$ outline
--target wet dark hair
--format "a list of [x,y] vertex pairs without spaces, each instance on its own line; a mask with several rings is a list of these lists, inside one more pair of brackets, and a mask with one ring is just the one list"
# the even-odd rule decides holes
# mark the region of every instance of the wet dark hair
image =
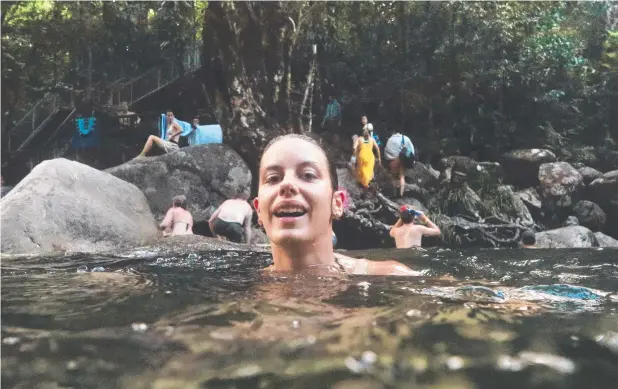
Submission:
[[171,113],[173,116],[174,112],[170,109],[167,109],[166,112],[166,114]]
[[521,242],[525,245],[534,245],[536,242],[535,233],[529,230],[527,230],[522,233],[521,238]]
[[245,192],[238,192],[235,197],[237,199],[247,201],[250,197],[250,195]]
[[400,213],[400,217],[402,221],[406,224],[413,222],[414,218],[414,214],[411,210],[407,209],[408,210],[402,211]]
[[172,203],[174,207],[180,207],[184,209],[186,209],[186,197],[183,195],[179,195],[174,197],[173,196]]
[[264,149],[262,156],[264,155],[271,146],[280,141],[288,139],[300,139],[308,142],[314,145],[320,149],[324,155],[327,163],[331,185],[333,192],[338,190],[338,179],[336,171],[335,165],[331,163],[325,151],[319,143],[314,139],[308,136],[300,134],[287,134],[276,137],[269,142]]

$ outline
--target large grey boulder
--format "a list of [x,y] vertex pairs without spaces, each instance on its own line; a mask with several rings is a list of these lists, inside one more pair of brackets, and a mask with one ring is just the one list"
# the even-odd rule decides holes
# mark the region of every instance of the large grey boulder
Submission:
[[517,191],[516,194],[528,207],[540,212],[542,206],[542,202],[539,194],[536,188],[528,188],[523,190]]
[[618,240],[613,238],[613,237],[607,235],[600,232],[599,232],[594,233],[594,234],[599,244],[599,247],[603,247],[618,248]]
[[421,162],[417,161],[413,168],[409,168],[405,170],[405,175],[406,183],[411,183],[416,185],[422,188],[428,188],[435,187],[439,182],[440,172],[432,168],[431,165],[426,165]]
[[599,205],[602,209],[613,217],[613,218],[618,217],[618,170],[614,170],[603,174],[603,176],[596,179],[589,184],[587,192],[590,199]]
[[538,175],[539,167],[544,163],[556,162],[556,157],[554,153],[546,149],[521,149],[511,151],[503,154],[500,161],[505,177],[505,182],[521,187],[529,187],[538,185],[539,181]]
[[577,169],[582,176],[584,181],[584,185],[589,185],[591,182],[600,177],[604,174],[603,173],[593,168],[586,166],[582,166],[584,167],[577,168]]
[[555,162],[553,163],[545,163],[540,165],[538,176],[540,184],[540,191],[543,198],[548,204],[550,209],[563,208],[571,208],[577,201],[583,187],[584,189],[583,178],[579,172],[567,162]]
[[158,230],[143,193],[136,187],[109,174],[80,163],[63,159],[53,159],[41,163],[0,201],[2,229],[1,240],[1,252],[9,254],[37,254],[58,251],[78,251],[89,252],[113,250],[119,248],[149,244],[157,238]]
[[158,221],[162,220],[170,206],[172,197],[182,194],[186,196],[188,204],[188,209],[192,214],[195,224],[207,222],[211,215],[223,201],[234,197],[241,193],[249,195],[250,191],[252,176],[251,172],[244,160],[229,146],[221,144],[209,144],[183,148],[173,153],[159,156],[135,159],[124,164],[105,170],[109,173],[135,185],[144,193],[155,217]]
[[579,221],[581,225],[587,227],[593,231],[597,231],[602,230],[605,224],[606,220],[606,215],[604,211],[595,203],[590,201],[584,200],[579,200],[573,208],[573,212]]
[[473,159],[465,156],[450,156],[441,159],[440,163],[441,173],[441,179],[451,182],[460,183],[478,179],[482,174],[486,173],[481,165]]
[[599,244],[594,233],[587,228],[582,226],[570,226],[536,233],[536,246],[540,248],[581,248],[598,247]]

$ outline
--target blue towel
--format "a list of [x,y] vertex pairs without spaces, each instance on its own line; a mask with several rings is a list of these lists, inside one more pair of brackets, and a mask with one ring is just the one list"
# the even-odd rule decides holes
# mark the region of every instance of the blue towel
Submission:
[[[222,143],[222,129],[220,125],[201,125],[188,137],[189,145],[195,145],[217,143]],[[192,130],[191,124],[189,123],[174,119],[182,129],[181,136],[187,136]],[[162,113],[159,125],[160,134],[161,139],[166,139],[166,115]]]
[[520,289],[525,290],[530,290],[537,291],[551,295],[583,300],[595,300],[602,299],[604,296],[598,294],[589,288],[565,284],[552,284],[550,285],[546,285],[526,286]]
[[96,118],[91,117],[89,118],[79,118],[75,119],[77,130],[72,139],[72,147],[76,149],[92,147],[97,146],[99,142],[99,133],[96,129]]

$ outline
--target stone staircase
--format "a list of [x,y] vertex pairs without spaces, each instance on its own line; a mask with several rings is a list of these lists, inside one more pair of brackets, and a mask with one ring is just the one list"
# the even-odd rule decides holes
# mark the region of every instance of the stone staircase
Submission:
[[[182,70],[175,62],[165,61],[163,65],[151,69],[137,77],[127,80],[119,80],[104,88],[92,88],[98,92],[91,96],[92,101],[97,105],[126,111],[134,104],[177,80],[184,75],[195,71],[201,67],[201,50],[197,48],[189,50],[183,59]],[[41,133],[52,135],[58,132],[59,128],[64,125],[73,118],[76,112],[75,105],[75,97],[68,98],[62,96],[58,93],[48,93],[38,102],[7,132],[8,142],[8,152],[17,153],[23,150]],[[57,114],[65,115],[61,119],[56,118]],[[59,126],[53,129],[49,126]]]

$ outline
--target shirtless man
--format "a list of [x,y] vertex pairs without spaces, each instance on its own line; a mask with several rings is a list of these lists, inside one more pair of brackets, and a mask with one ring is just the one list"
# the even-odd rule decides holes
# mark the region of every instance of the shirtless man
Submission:
[[182,130],[182,129],[176,121],[172,111],[167,111],[166,115],[167,119],[166,141],[154,135],[150,135],[141,153],[135,158],[145,157],[148,152],[152,149],[153,145],[157,146],[167,153],[175,152],[179,149],[178,143]]
[[181,235],[188,235],[193,234],[192,230],[193,220],[191,213],[186,208],[186,197],[183,195],[173,197],[172,202],[172,206],[168,211],[163,221],[161,222],[160,227],[164,229],[163,236]]
[[[421,246],[421,241],[423,236],[439,236],[441,233],[440,229],[425,215],[421,212],[416,210],[408,205],[402,205],[400,209],[400,218],[390,231],[390,236],[394,238],[397,248],[410,248],[414,246],[419,247]],[[423,225],[414,224],[414,219],[418,219]]]
[[213,213],[208,222],[212,233],[220,240],[226,239],[237,243],[242,243],[244,235],[244,242],[249,244],[251,240],[251,223],[253,214],[253,210],[247,201],[247,196],[240,194],[237,198],[233,199],[227,200]]

